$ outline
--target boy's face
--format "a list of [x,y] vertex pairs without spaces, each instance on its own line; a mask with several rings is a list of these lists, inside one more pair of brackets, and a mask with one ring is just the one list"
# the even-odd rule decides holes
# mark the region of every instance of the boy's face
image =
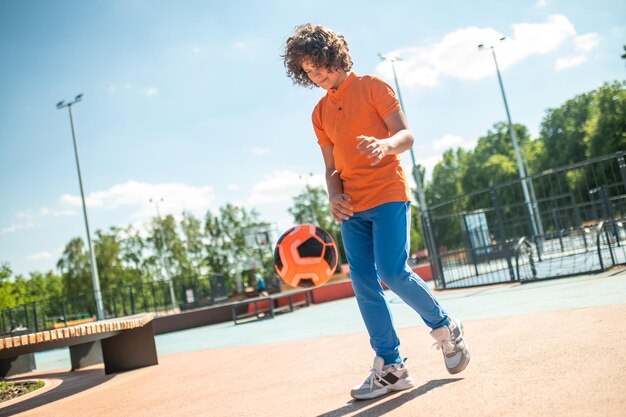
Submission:
[[318,67],[307,60],[302,61],[302,68],[307,75],[309,79],[319,87],[326,89],[326,90],[337,89],[346,78],[348,73],[342,69],[330,70],[324,67]]

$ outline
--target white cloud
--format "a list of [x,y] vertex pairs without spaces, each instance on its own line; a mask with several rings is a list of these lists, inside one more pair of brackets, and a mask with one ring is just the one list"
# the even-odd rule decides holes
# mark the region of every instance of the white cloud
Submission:
[[7,227],[3,228],[0,229],[0,234],[11,233],[20,230],[33,227],[35,226],[35,222],[26,222],[28,223],[14,224]]
[[[508,51],[504,50],[510,55],[510,59],[517,61],[533,54],[544,54],[555,50],[569,38],[577,34],[573,25],[566,16],[560,15],[553,15],[548,17],[547,23],[522,23],[513,25],[513,34],[510,40]],[[519,51],[514,50],[519,49]]]
[[251,147],[251,152],[256,155],[265,155],[270,153],[270,149],[266,148],[253,147],[252,149]]
[[250,198],[247,200],[246,204],[251,206],[273,204],[289,201],[306,185],[298,173],[286,170],[275,171],[267,175],[253,186]]
[[287,211],[293,202],[293,198],[304,190],[307,185],[317,187],[321,186],[325,187],[325,180],[322,174],[302,174],[287,170],[279,170],[271,173],[263,177],[260,181],[253,185],[250,196],[246,201],[242,203],[244,206],[257,209],[261,214],[263,219],[277,224],[280,231],[292,225],[292,220]]
[[[400,58],[395,64],[399,82],[405,87],[433,87],[439,84],[442,76],[464,80],[477,80],[488,77],[496,72],[493,60],[489,53],[479,53],[477,47],[480,43],[486,46],[496,45],[499,68],[504,69],[532,55],[545,54],[555,50],[576,34],[573,24],[564,15],[552,15],[543,23],[520,23],[512,25],[511,35],[503,43],[498,40],[503,37],[497,30],[490,28],[466,27],[447,34],[441,40],[430,46],[405,48],[388,52],[385,56]],[[377,72],[387,79],[393,79],[392,67],[389,61],[382,61],[376,68]]]
[[17,213],[16,217],[21,219],[32,220],[38,219],[44,217],[55,217],[70,216],[74,216],[78,214],[78,212],[74,210],[68,210],[66,209],[58,210],[46,208],[39,208],[41,209],[34,210],[28,209]]
[[128,83],[124,83],[121,87],[119,84],[115,83],[111,83],[106,87],[106,92],[111,95],[115,94],[122,88],[126,90],[130,90],[132,88],[132,84]]
[[547,6],[547,0],[538,0],[536,4],[537,7],[543,7]]
[[40,215],[43,216],[59,217],[64,216],[73,216],[77,215],[77,211],[71,210],[52,210],[47,208],[43,208],[39,210]]
[[441,156],[431,156],[429,157],[423,158],[419,158],[415,161],[419,164],[425,167],[426,173],[432,173],[436,164],[442,160]]
[[596,33],[589,33],[578,36],[574,39],[574,47],[580,53],[568,56],[558,59],[555,63],[555,69],[557,72],[582,65],[583,63],[587,62],[591,53],[599,44],[599,35]]
[[[441,159],[441,155],[434,155],[426,157],[418,157],[415,162],[415,163],[424,167],[425,171],[425,176],[424,180],[429,181],[432,176],[432,174],[434,167]],[[409,183],[409,185],[413,190],[416,185],[414,178],[413,163],[410,157],[406,157],[403,153],[403,156],[401,160],[404,171]],[[413,193],[410,197],[414,198]]]
[[590,52],[598,46],[599,42],[599,35],[596,33],[588,33],[583,35],[577,36],[574,40],[574,44],[576,48],[581,51],[586,53]]
[[47,260],[52,259],[52,255],[48,252],[46,251],[42,251],[44,252],[40,252],[27,256],[27,258],[26,259],[30,261],[36,261]]
[[[134,181],[129,181],[122,184],[115,185],[107,190],[92,192],[86,196],[86,203],[89,208],[110,210],[122,207],[134,207],[133,217],[139,219],[147,219],[156,216],[156,206],[150,199],[157,199],[161,214],[171,213],[176,214],[187,211],[197,215],[203,215],[216,202],[213,186],[202,186],[198,187],[180,183],[151,184]],[[82,207],[80,196],[66,194],[61,197],[61,203],[74,207]]]
[[21,221],[21,223],[14,224],[0,229],[0,234],[4,234],[16,232],[25,229],[32,228],[38,225],[38,220],[45,217],[73,216],[77,214],[77,212],[73,210],[54,210],[47,208],[43,208],[36,210],[28,209],[17,213],[15,217]]
[[555,69],[557,72],[582,65],[582,64],[588,60],[587,56],[583,55],[574,56],[563,58],[558,59],[555,64]]
[[148,87],[148,88],[144,90],[144,94],[149,97],[153,97],[159,94],[159,89],[155,87]]
[[227,187],[228,190],[233,191],[238,191],[242,188],[239,185],[235,184],[228,184]]
[[475,141],[468,140],[460,136],[448,134],[432,142],[433,149],[438,153],[442,153],[446,150],[452,148],[456,148],[461,147],[467,149],[471,149],[476,145]]

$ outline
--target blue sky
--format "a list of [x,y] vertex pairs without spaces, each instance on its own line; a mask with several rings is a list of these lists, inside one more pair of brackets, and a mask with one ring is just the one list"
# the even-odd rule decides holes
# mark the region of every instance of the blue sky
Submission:
[[[140,230],[157,211],[150,198],[162,199],[161,212],[179,215],[185,210],[200,216],[229,202],[257,209],[265,220],[276,223],[280,231],[293,222],[287,212],[293,197],[308,184],[321,185],[323,163],[310,122],[310,112],[324,91],[294,87],[286,76],[280,57],[285,39],[297,24],[311,22],[327,25],[347,37],[357,74],[377,74],[393,84],[390,66],[379,61],[378,52],[398,57],[397,70],[407,118],[416,137],[415,155],[429,172],[447,147],[470,147],[505,115],[491,55],[477,50],[477,43],[495,44],[513,121],[526,125],[535,137],[546,110],[605,82],[625,78],[626,68],[620,57],[626,38],[626,3],[618,0],[579,1],[543,0],[433,2],[417,0],[379,2],[357,1],[165,1],[117,0],[67,1],[0,0],[0,193],[0,259],[18,273],[53,269],[67,241],[85,234],[67,109],[56,111],[55,104],[84,92],[83,101],[73,107],[91,230],[134,224]],[[408,167],[411,162],[407,152],[402,161]]]

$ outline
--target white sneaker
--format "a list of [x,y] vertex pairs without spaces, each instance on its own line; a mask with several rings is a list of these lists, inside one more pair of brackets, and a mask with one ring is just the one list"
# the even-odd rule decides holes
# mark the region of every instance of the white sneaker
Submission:
[[383,358],[376,356],[371,369],[371,373],[362,384],[353,387],[350,394],[354,398],[359,400],[376,398],[394,391],[399,391],[415,387],[413,379],[409,376],[407,367],[404,361],[398,364],[393,364],[385,366]]
[[433,330],[429,333],[437,341],[433,345],[442,350],[446,367],[450,374],[456,374],[464,370],[470,361],[470,354],[469,345],[463,340],[463,327],[461,322],[455,318],[450,318],[449,326],[444,326]]

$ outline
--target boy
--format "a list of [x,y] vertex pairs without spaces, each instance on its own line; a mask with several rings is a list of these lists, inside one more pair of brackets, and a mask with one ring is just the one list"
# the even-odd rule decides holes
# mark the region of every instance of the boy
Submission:
[[297,84],[307,87],[318,86],[328,91],[313,110],[312,121],[325,164],[327,186],[332,215],[341,225],[342,236],[358,305],[370,337],[370,343],[376,354],[370,374],[363,383],[352,388],[351,396],[356,399],[372,399],[391,392],[411,388],[415,385],[399,352],[400,343],[394,327],[390,310],[381,285],[381,280],[407,304],[413,308],[430,328],[437,345],[443,352],[445,365],[450,373],[455,374],[466,368],[470,358],[468,346],[464,340],[461,322],[449,316],[436,300],[423,280],[408,267],[410,220],[410,199],[408,183],[400,163],[400,154],[412,146],[414,139],[392,88],[378,77],[357,75],[351,71],[352,63],[345,37],[319,25],[304,24],[295,28],[294,34],[287,39],[283,57],[288,76]]

